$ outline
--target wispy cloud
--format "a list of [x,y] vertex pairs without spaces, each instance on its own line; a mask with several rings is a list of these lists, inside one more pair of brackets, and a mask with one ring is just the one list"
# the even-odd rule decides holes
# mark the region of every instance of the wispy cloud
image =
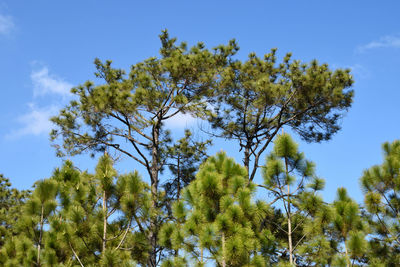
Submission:
[[70,90],[73,85],[65,81],[61,78],[50,74],[47,67],[43,67],[38,70],[31,72],[31,78],[33,85],[33,92],[35,97],[43,95],[52,94],[60,95],[65,97],[70,95]]
[[167,120],[166,121],[166,126],[173,129],[186,128],[191,126],[195,124],[195,123],[200,120],[194,117],[189,114],[185,114],[179,113]]
[[22,126],[21,128],[13,131],[6,136],[7,139],[16,139],[23,136],[30,135],[38,136],[43,134],[47,135],[52,128],[52,124],[49,119],[56,114],[59,109],[57,106],[53,105],[42,108],[37,107],[34,103],[30,103],[29,106],[30,111],[29,112],[18,117],[17,120]]
[[[33,88],[33,95],[34,97],[33,102],[29,103],[29,111],[17,117],[16,120],[21,126],[17,129],[13,130],[5,137],[8,139],[17,139],[21,137],[30,135],[37,136],[48,135],[53,126],[50,120],[51,117],[57,114],[61,107],[61,105],[71,99],[72,94],[69,92],[72,85],[61,78],[52,74],[46,66],[33,71],[30,76]],[[38,96],[44,96],[40,99],[35,98]],[[42,106],[40,103],[44,104],[44,100],[46,104]],[[59,98],[61,95],[62,99]]]
[[400,35],[389,35],[381,37],[379,40],[377,40],[373,41],[367,44],[357,47],[357,51],[360,52],[365,52],[365,51],[377,48],[400,48]]
[[15,28],[15,23],[14,25],[13,19],[11,16],[3,15],[0,14],[0,33],[1,35],[5,35],[10,34],[13,29]]

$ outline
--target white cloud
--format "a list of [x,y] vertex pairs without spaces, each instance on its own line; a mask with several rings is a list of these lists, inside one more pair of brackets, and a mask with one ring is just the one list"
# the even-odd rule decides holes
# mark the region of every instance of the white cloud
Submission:
[[27,113],[17,118],[17,121],[23,125],[20,129],[14,131],[7,135],[6,138],[11,139],[19,138],[19,137],[27,135],[32,135],[36,136],[43,135],[48,135],[52,128],[52,124],[50,120],[49,120],[52,116],[56,115],[59,109],[57,106],[53,105],[43,108],[38,108],[35,104],[31,103],[29,105],[30,111]]
[[174,129],[179,128],[186,128],[196,123],[199,119],[194,118],[194,117],[187,113],[188,114],[186,114],[179,113],[165,121],[166,127]]
[[11,16],[1,15],[0,16],[0,34],[5,35],[9,34],[14,28],[15,26],[13,20]]
[[47,67],[42,67],[42,68],[31,73],[31,78],[34,88],[33,87],[34,96],[38,96],[42,95],[51,94],[61,95],[61,96],[65,97],[70,95],[70,89],[72,88],[72,84],[69,83],[58,77],[54,75],[50,75]]
[[400,48],[400,36],[396,35],[388,35],[383,37],[382,37],[378,40],[373,41],[365,45],[359,46],[357,49],[358,52],[364,52],[367,50],[378,48],[390,48],[388,47],[396,48]]
[[[71,95],[70,90],[73,85],[56,76],[49,73],[49,69],[46,67],[42,67],[34,71],[30,75],[33,86],[33,93],[34,97],[39,96],[46,96],[46,98],[40,100],[35,98],[33,102],[28,104],[30,110],[16,118],[16,121],[21,125],[20,128],[13,130],[5,136],[8,139],[17,139],[20,137],[29,135],[38,136],[47,136],[53,127],[52,123],[49,119],[57,114],[60,109],[60,105],[69,100]],[[62,100],[52,97],[50,96],[62,96]],[[46,105],[39,105],[39,103],[43,103],[44,99],[46,101]]]

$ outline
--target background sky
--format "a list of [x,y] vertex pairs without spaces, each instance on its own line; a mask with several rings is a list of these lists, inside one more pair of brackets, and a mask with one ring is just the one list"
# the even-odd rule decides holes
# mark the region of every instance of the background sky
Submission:
[[[111,59],[116,67],[128,69],[130,65],[157,54],[160,46],[158,36],[161,30],[167,28],[171,35],[192,45],[202,40],[209,48],[236,38],[241,48],[237,58],[244,59],[252,51],[261,56],[274,47],[278,48],[279,56],[292,51],[293,58],[308,62],[313,59],[329,64],[333,68],[351,68],[355,81],[355,97],[353,106],[342,122],[342,130],[329,141],[318,144],[307,144],[294,137],[308,158],[316,163],[318,175],[326,179],[325,200],[333,201],[337,187],[344,186],[357,201],[362,201],[362,194],[358,182],[363,170],[382,161],[381,143],[400,138],[400,90],[399,86],[400,68],[400,1],[393,1],[249,1],[103,1],[99,0],[57,1],[0,0],[0,172],[10,179],[14,186],[20,189],[29,189],[36,180],[49,177],[55,167],[60,166],[62,160],[56,157],[48,136],[51,126],[48,118],[68,102],[70,88],[94,78],[93,58]],[[169,124],[176,136],[181,135],[185,127],[196,127],[196,122],[186,117]],[[86,156],[80,156],[72,159],[79,168],[93,170],[96,161]],[[118,167],[123,173],[136,169],[136,163],[126,158],[119,163]],[[214,140],[214,146],[210,153],[229,147],[223,140]],[[241,162],[240,156],[234,148],[227,151]]]

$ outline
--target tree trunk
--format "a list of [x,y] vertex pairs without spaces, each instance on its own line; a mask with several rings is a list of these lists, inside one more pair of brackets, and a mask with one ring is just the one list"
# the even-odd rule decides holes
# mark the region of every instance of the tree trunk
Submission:
[[293,261],[293,254],[292,235],[291,215],[291,211],[290,192],[290,185],[288,180],[289,178],[288,164],[285,156],[285,167],[287,183],[287,189],[288,205],[287,209],[288,225],[288,235],[289,255],[289,260],[290,264],[296,266],[296,265]]
[[292,234],[291,217],[291,213],[290,206],[291,208],[290,199],[290,187],[288,183],[287,187],[288,193],[288,235],[289,253],[289,261],[291,265],[295,265],[293,262],[293,251],[292,238]]
[[201,247],[201,266],[205,265],[204,264],[203,259],[203,247]]
[[347,245],[346,244],[346,240],[344,240],[345,253],[346,257],[346,263],[347,265],[345,266],[350,267],[350,259],[348,253]]
[[181,189],[180,182],[181,182],[180,179],[180,155],[178,155],[177,168],[177,199],[179,202]]
[[250,178],[249,168],[250,162],[250,146],[251,145],[247,144],[244,151],[244,156],[243,163],[247,171],[249,178]]
[[40,225],[40,229],[38,245],[37,250],[37,266],[41,266],[40,259],[41,246],[43,234],[44,216],[44,205],[42,202],[41,206],[41,210]]
[[[151,207],[153,210],[157,209],[158,182],[159,162],[159,139],[160,127],[158,122],[154,125],[152,133],[153,137],[152,151],[152,155],[151,170],[150,169],[151,177],[151,196],[152,198]],[[157,224],[157,215],[150,217],[150,231],[149,235],[150,247],[150,251],[148,263],[148,266],[155,267],[157,266],[157,237],[158,233]]]
[[225,235],[226,234],[222,233],[222,264],[221,262],[222,266],[222,267],[226,267],[226,262],[225,247]]
[[107,207],[107,202],[106,193],[103,187],[103,201],[102,205],[103,211],[103,230],[102,247],[102,253],[104,253],[106,249],[107,235],[107,212],[108,214]]

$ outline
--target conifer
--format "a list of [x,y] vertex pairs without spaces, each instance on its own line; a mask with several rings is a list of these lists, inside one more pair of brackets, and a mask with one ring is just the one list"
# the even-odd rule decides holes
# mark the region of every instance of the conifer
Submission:
[[46,239],[48,234],[45,228],[48,228],[51,218],[56,211],[57,206],[56,197],[58,187],[56,183],[49,179],[37,181],[34,186],[34,190],[20,209],[20,215],[17,222],[14,227],[13,231],[16,235],[8,239],[0,253],[0,263],[5,266],[46,266],[49,261],[54,262],[50,255],[54,252],[50,249],[46,250],[45,247]]
[[274,198],[270,204],[278,203],[282,206],[286,221],[275,223],[280,231],[286,236],[286,241],[282,245],[287,244],[286,248],[282,247],[281,256],[284,260],[287,254],[289,265],[295,265],[302,260],[300,256],[296,255],[296,250],[300,248],[304,251],[306,249],[301,245],[308,243],[309,246],[315,232],[306,229],[316,229],[311,225],[319,215],[319,212],[325,208],[322,199],[317,193],[324,188],[324,181],[315,175],[315,167],[313,163],[305,159],[304,154],[298,151],[298,146],[287,133],[279,135],[275,140],[273,150],[266,158],[266,164],[263,168],[263,172],[264,184],[259,186],[266,189]]
[[21,191],[11,187],[12,186],[10,180],[0,173],[0,250],[4,243],[8,240],[17,234],[16,230],[16,224],[21,216],[22,216],[21,211],[23,205],[30,193],[30,191],[23,190]]
[[349,89],[354,82],[349,69],[341,69],[331,70],[327,64],[321,64],[314,60],[309,63],[303,63],[298,60],[292,60],[292,54],[287,52],[282,61],[278,63],[277,49],[273,49],[262,58],[251,52],[246,61],[231,61],[223,73],[218,92],[209,99],[214,111],[209,118],[213,128],[221,132],[212,134],[237,141],[240,149],[243,153],[243,163],[247,169],[250,181],[254,179],[259,165],[260,157],[283,127],[287,127],[298,133],[300,137],[308,142],[319,142],[323,140],[329,140],[340,128],[340,119],[351,105],[353,98],[353,90]]
[[264,266],[265,262],[260,256],[259,252],[261,245],[258,236],[264,234],[258,231],[263,217],[268,208],[264,205],[254,203],[251,198],[255,191],[254,184],[248,184],[246,169],[235,162],[224,153],[220,152],[206,161],[200,168],[195,180],[185,189],[183,200],[176,203],[174,210],[175,217],[179,219],[181,226],[168,224],[163,227],[161,240],[164,245],[185,251],[191,255],[191,259],[199,266],[204,266],[210,261],[219,266]]
[[[367,244],[366,239],[365,240],[368,229],[362,217],[358,204],[348,196],[346,188],[339,188],[337,191],[337,198],[333,203],[334,213],[333,224],[336,235],[341,243],[340,244],[344,251],[343,253],[338,255],[333,264],[335,265],[342,266],[345,262],[345,266],[358,266],[354,265],[361,260],[366,253]],[[341,250],[339,245],[338,249]]]
[[146,262],[148,245],[147,239],[148,229],[143,227],[149,220],[149,197],[146,192],[147,188],[137,172],[124,175],[119,175],[114,168],[112,158],[106,154],[100,158],[94,175],[82,173],[75,169],[71,163],[67,162],[62,169],[55,172],[54,179],[61,183],[60,200],[63,204],[63,208],[53,222],[50,231],[64,242],[58,246],[59,250],[67,248],[69,251],[69,256],[82,266],[92,265],[109,266],[133,266],[135,262]]
[[[186,128],[185,132],[185,136],[177,141],[174,145],[168,148],[167,154],[169,159],[167,164],[173,178],[170,179],[163,185],[168,203],[170,203],[181,198],[181,194],[183,190],[191,181],[195,179],[195,175],[201,163],[205,161],[208,155],[206,154],[208,148],[211,144],[211,140],[199,141],[194,140],[192,132]],[[168,209],[171,213],[171,204],[168,204]]]
[[400,141],[397,140],[391,143],[387,142],[383,144],[384,160],[382,164],[373,166],[364,171],[363,175],[360,180],[361,186],[364,193],[364,202],[366,210],[366,215],[373,230],[370,240],[370,261],[377,259],[385,259],[379,262],[384,263],[388,266],[394,266],[400,262],[400,235],[399,237],[400,228]]
[[[172,119],[179,114],[190,114],[195,117],[203,117],[209,112],[204,97],[213,93],[217,85],[217,81],[222,68],[227,64],[231,56],[235,54],[238,48],[234,40],[230,41],[228,45],[218,46],[212,50],[206,49],[204,43],[199,43],[189,49],[184,41],[179,45],[175,38],[171,38],[166,30],[160,34],[161,47],[159,57],[151,57],[132,66],[129,75],[125,75],[125,71],[113,68],[110,61],[95,60],[97,72],[96,77],[102,79],[105,83],[97,85],[90,81],[72,89],[72,93],[78,97],[56,115],[52,120],[57,127],[52,131],[51,136],[59,155],[68,154],[73,155],[88,151],[93,153],[102,152],[106,149],[113,150],[133,159],[147,170],[151,186],[152,204],[152,214],[149,238],[151,246],[148,265],[155,267],[158,263],[162,248],[158,244],[157,237],[162,215],[159,190],[160,178],[160,173],[166,165],[168,158],[166,153],[171,145],[171,137],[165,125],[166,121]],[[62,142],[58,145],[57,140]]]

